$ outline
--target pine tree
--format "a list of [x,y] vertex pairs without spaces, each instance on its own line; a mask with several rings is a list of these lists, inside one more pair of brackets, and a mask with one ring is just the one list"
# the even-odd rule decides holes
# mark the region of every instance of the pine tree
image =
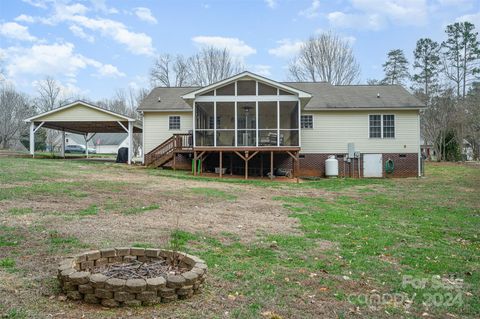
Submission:
[[474,32],[475,26],[469,22],[457,22],[446,27],[447,39],[441,44],[444,50],[445,70],[447,77],[455,83],[457,95],[458,98],[465,98],[468,85],[480,72],[480,44],[478,40],[478,32]]
[[413,68],[419,70],[419,72],[413,75],[413,81],[421,88],[426,104],[429,103],[432,91],[437,87],[438,81],[437,77],[440,69],[440,45],[436,42],[428,38],[422,38],[417,41],[416,48],[413,53],[415,58]]
[[408,65],[408,61],[405,57],[403,50],[399,49],[389,51],[387,57],[387,61],[382,65],[385,73],[385,78],[382,80],[387,84],[403,84],[404,80],[409,79]]

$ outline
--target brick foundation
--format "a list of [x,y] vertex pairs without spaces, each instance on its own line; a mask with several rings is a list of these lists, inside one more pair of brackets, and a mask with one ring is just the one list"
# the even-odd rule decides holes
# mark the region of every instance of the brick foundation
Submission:
[[[344,163],[344,154],[301,154],[300,163],[300,176],[316,176],[325,177],[325,162],[330,155],[335,155],[339,163],[339,176],[344,177],[358,177],[358,159],[355,159],[353,164],[348,163]],[[382,156],[382,163],[383,177],[414,177],[418,176],[418,153],[384,153]],[[389,159],[393,160],[394,164],[394,169],[393,173],[387,174],[385,171],[385,162]],[[363,178],[363,154],[361,155],[360,164],[361,175]]]
[[[335,155],[339,163],[339,177],[358,177],[358,159],[354,159],[353,165],[349,163],[344,163],[344,158],[345,154],[325,153],[320,154],[300,154],[300,169],[299,176],[312,177],[325,177],[325,162],[330,155]],[[418,153],[384,153],[382,156],[382,163],[383,177],[414,177],[418,176]],[[270,152],[265,153],[260,153],[249,161],[249,176],[266,176],[270,169]],[[244,169],[245,165],[244,161],[235,154],[225,152],[223,155],[223,168],[227,168],[227,174],[240,175],[245,175]],[[274,158],[274,168],[293,169],[293,160],[288,154],[280,153],[275,153]],[[219,163],[219,153],[210,153],[207,157],[203,164],[205,172],[213,172]],[[177,154],[176,163],[177,169],[183,169],[190,170],[192,166],[192,158],[187,154]],[[392,159],[394,163],[394,172],[389,174],[385,173],[385,163],[388,159]],[[363,153],[360,160],[360,173],[363,178]],[[172,168],[173,162],[171,161],[164,166]]]

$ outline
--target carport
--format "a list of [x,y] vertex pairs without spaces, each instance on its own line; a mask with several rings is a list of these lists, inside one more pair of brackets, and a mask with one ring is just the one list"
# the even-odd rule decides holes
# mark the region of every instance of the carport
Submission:
[[62,132],[61,156],[65,157],[65,132],[69,132],[77,134],[83,135],[85,139],[86,155],[88,158],[88,147],[87,143],[98,133],[122,133],[127,132],[129,148],[128,155],[128,164],[131,164],[133,153],[133,133],[142,133],[142,127],[135,123],[136,119],[109,111],[89,103],[82,101],[75,101],[75,102],[41,114],[26,119],[25,122],[30,123],[30,154],[34,157],[35,134],[41,127],[57,130]]

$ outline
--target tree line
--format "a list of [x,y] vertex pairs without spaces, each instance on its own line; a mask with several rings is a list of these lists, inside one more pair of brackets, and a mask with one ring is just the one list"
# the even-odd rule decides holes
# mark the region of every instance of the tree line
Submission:
[[396,84],[405,85],[410,82],[410,91],[426,105],[421,114],[421,127],[424,143],[432,146],[437,160],[463,160],[467,150],[471,151],[470,157],[480,159],[480,45],[475,25],[469,22],[458,22],[445,27],[445,41],[437,42],[429,38],[422,38],[417,41],[413,54],[413,72],[410,72],[410,65],[403,50],[395,49],[388,52],[387,59],[383,66],[385,77],[380,80],[368,80],[369,84],[391,85]]

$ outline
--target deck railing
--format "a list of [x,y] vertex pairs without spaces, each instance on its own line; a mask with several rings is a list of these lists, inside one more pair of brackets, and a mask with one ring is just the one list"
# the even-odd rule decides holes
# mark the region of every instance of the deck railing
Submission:
[[186,133],[180,134],[175,134],[171,137],[155,148],[146,154],[145,155],[145,165],[151,165],[156,163],[163,162],[159,165],[165,164],[170,158],[172,158],[174,153],[178,151],[186,151],[193,150],[193,139],[192,134]]

